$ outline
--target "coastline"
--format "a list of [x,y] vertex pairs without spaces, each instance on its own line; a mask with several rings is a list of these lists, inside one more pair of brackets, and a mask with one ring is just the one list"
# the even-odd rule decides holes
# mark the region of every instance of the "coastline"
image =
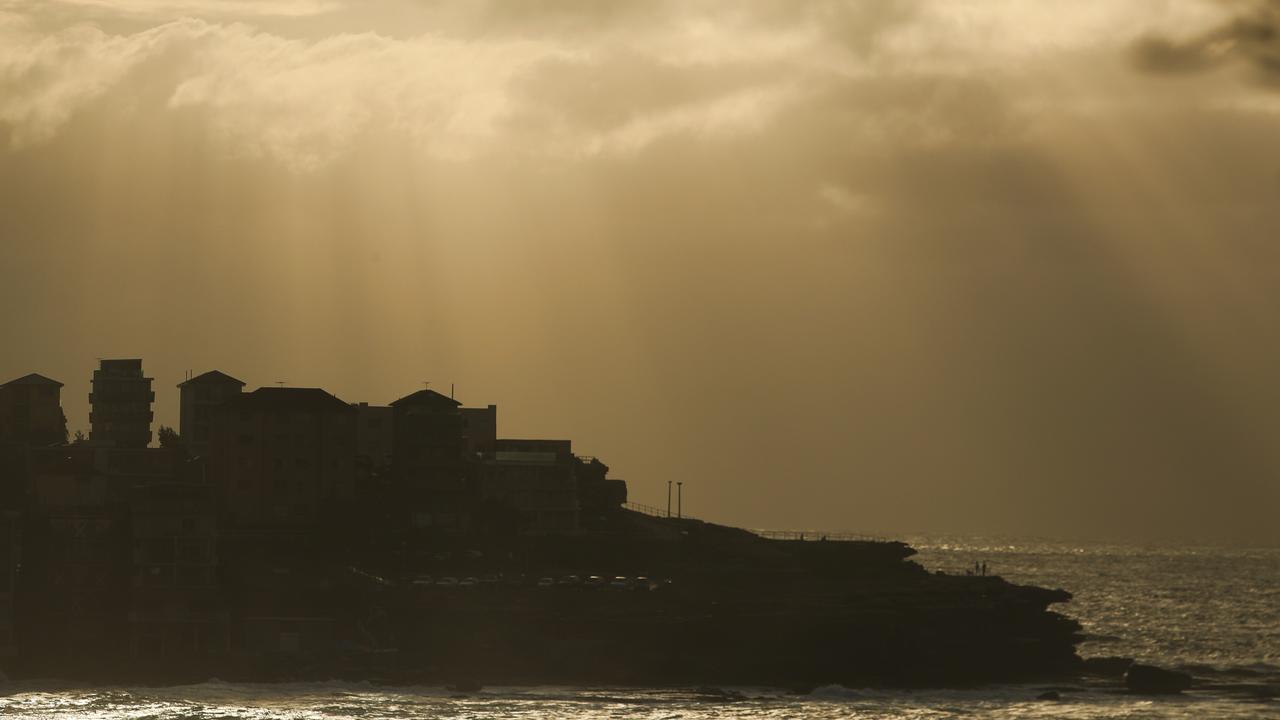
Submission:
[[[411,579],[449,564],[432,558],[397,573],[333,564],[314,569],[315,584],[300,583],[301,568],[294,568],[287,591],[234,578],[228,603],[242,618],[324,616],[332,641],[326,649],[308,653],[305,636],[293,652],[263,653],[242,635],[239,645],[244,649],[207,662],[148,666],[118,662],[71,664],[56,656],[13,674],[17,677],[57,674],[91,680],[153,684],[195,682],[211,677],[247,682],[343,679],[397,685],[611,685],[633,687],[756,685],[807,691],[822,686],[902,688],[969,687],[998,682],[1063,681],[1079,675],[1080,624],[1048,608],[1071,600],[1068,592],[1016,585],[997,577],[971,577],[930,573],[908,559],[916,552],[902,542],[769,540],[739,529],[690,520],[662,521],[623,509],[605,523],[613,531],[582,538],[520,538],[522,582],[467,589],[417,584]],[[531,579],[581,568],[609,568],[612,574],[655,578],[649,591],[536,586]],[[505,543],[485,547],[483,557],[501,557]],[[288,560],[278,554],[263,561],[278,566]],[[262,552],[250,543],[231,552]]]

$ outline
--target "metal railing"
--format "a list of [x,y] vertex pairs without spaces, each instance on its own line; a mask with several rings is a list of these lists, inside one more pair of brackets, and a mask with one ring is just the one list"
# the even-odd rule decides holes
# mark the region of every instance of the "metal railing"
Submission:
[[625,502],[622,506],[626,509],[641,513],[653,517],[660,518],[681,519],[690,520],[695,519],[686,515],[678,518],[674,512],[669,513],[666,509],[632,502]]

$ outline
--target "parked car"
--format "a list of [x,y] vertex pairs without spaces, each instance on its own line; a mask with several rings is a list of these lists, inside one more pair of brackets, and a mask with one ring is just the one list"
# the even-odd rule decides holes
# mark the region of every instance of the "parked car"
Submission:
[[454,577],[443,577],[436,581],[436,585],[440,587],[456,587],[459,583],[458,579]]
[[615,576],[609,586],[614,589],[628,589],[630,585],[628,578],[624,576]]
[[650,579],[645,576],[639,576],[633,579],[632,590],[649,591],[652,586]]
[[603,577],[596,575],[590,575],[585,582],[586,587],[595,588],[604,586],[607,583]]
[[582,584],[580,577],[576,575],[562,576],[557,582],[557,585],[565,587],[575,587]]
[[555,579],[548,577],[543,577],[538,580],[536,585],[540,588],[550,588],[555,586]]

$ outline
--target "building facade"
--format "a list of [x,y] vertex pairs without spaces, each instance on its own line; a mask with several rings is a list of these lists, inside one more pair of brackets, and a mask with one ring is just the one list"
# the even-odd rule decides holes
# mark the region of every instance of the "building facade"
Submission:
[[20,640],[38,658],[74,658],[89,665],[114,655],[122,645],[128,602],[128,547],[124,519],[128,490],[105,470],[107,462],[102,453],[109,448],[78,445],[29,450],[29,477],[28,542],[24,542],[23,573],[24,594],[22,631],[28,635]]
[[136,660],[154,663],[206,663],[226,655],[229,648],[229,618],[219,590],[216,503],[212,487],[182,472],[167,481],[133,486],[130,507],[132,546],[132,580],[129,622],[131,653]]
[[570,440],[531,440],[497,439],[492,454],[485,456],[480,469],[479,494],[482,501],[498,503],[516,512],[519,518],[519,531],[532,534],[573,534],[579,531],[579,503],[575,470],[578,463],[572,453]]
[[0,441],[36,446],[51,445],[66,442],[66,421],[60,405],[60,391],[64,384],[38,374],[33,373],[0,385]]
[[245,383],[224,373],[214,370],[191,378],[178,385],[180,392],[180,408],[179,431],[182,444],[193,457],[204,457],[209,451],[213,415],[216,408],[228,400],[241,394]]
[[390,466],[394,447],[394,410],[388,406],[377,406],[362,402],[354,405],[356,413],[356,455],[365,466],[372,468],[385,468]]
[[151,423],[153,419],[152,404],[156,398],[152,388],[153,379],[144,376],[141,359],[100,360],[100,368],[94,372],[89,400],[91,406],[90,419],[91,430],[89,439],[96,444],[130,448],[148,447],[152,439]]
[[491,404],[484,408],[461,408],[465,451],[470,458],[476,458],[493,452],[497,436],[497,423],[496,416],[497,406]]
[[321,521],[325,513],[353,499],[355,482],[355,408],[328,393],[316,388],[260,388],[250,393],[241,393],[219,406],[213,415],[208,466],[209,476],[223,499],[228,518],[239,531],[262,530],[284,531],[313,527]]
[[392,402],[394,422],[393,473],[399,495],[399,503],[409,516],[411,525],[418,528],[454,532],[470,528],[476,500],[474,466],[467,454],[467,443],[461,402],[426,388]]

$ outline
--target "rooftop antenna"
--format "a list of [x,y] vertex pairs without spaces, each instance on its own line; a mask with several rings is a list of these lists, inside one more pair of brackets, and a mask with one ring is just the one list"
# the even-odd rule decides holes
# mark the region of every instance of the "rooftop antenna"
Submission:
[[286,385],[286,381],[281,381],[277,380],[279,381],[275,381],[275,384],[282,388]]
[[429,386],[430,382],[428,381],[423,381],[424,389],[429,389]]
[[454,399],[455,384],[451,382],[451,386],[450,399]]

